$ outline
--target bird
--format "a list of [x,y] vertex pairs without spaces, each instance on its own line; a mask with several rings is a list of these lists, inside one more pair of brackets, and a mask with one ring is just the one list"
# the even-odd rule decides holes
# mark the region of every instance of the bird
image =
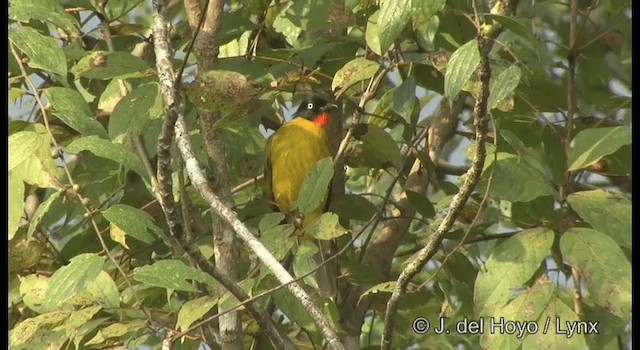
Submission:
[[[312,240],[305,235],[304,230],[325,212],[327,204],[326,198],[317,208],[309,212],[301,218],[294,205],[307,174],[315,163],[328,157],[332,157],[334,153],[330,134],[331,126],[335,124],[335,118],[337,106],[321,95],[314,94],[310,98],[306,98],[299,106],[291,120],[285,123],[267,140],[265,148],[265,176],[268,198],[286,218],[297,227],[296,231],[300,240]],[[324,295],[335,294],[335,278],[337,268],[330,264],[325,264],[315,275],[316,282],[320,293]],[[315,259],[316,264],[323,263],[329,253],[328,242],[317,242],[320,254]]]

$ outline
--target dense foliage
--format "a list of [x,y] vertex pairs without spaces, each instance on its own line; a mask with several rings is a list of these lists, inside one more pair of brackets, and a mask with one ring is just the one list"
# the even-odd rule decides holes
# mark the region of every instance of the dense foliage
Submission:
[[[330,210],[310,232],[317,238],[331,240],[338,246],[338,295],[318,303],[349,348],[380,348],[386,305],[399,275],[441,223],[475,155],[475,105],[480,96],[478,35],[491,38],[488,150],[479,184],[433,255],[400,299],[391,348],[515,348],[616,349],[631,345],[631,1],[508,1],[422,0],[226,1],[217,40],[220,47],[214,71],[198,75],[191,43],[194,35],[181,1],[168,2],[175,71],[185,68],[179,92],[184,96],[184,110],[195,155],[202,169],[214,167],[197,111],[208,109],[221,113],[212,128],[221,134],[227,167],[225,188],[233,193],[233,210],[278,260],[295,251],[291,271],[297,276],[309,271],[308,260],[316,246],[291,238],[292,229],[265,199],[261,178],[266,137],[291,115],[306,93],[320,92],[335,99],[342,112],[343,129],[353,132],[344,154],[345,172],[332,170],[330,162],[317,165],[296,205],[314,209],[331,177],[346,190],[331,194]],[[139,0],[10,0],[9,5],[9,220],[9,341],[12,349],[141,347],[157,349],[168,339],[176,349],[219,348],[217,310],[232,308],[238,302],[191,258],[172,235],[156,195],[156,147],[166,113],[158,77],[151,31],[154,13],[150,3]],[[187,175],[176,147],[172,148],[173,194],[194,243],[208,260],[215,254],[211,234],[216,218]],[[257,304],[271,312],[280,329],[302,349],[322,348],[323,336],[302,306],[285,288],[259,298]],[[253,297],[280,284],[240,240],[237,267],[240,287]],[[240,307],[245,349],[255,342],[268,347],[254,318]],[[454,129],[437,134],[441,120],[449,121]],[[417,330],[426,320],[432,325],[426,333]],[[450,332],[436,333],[442,319]]]

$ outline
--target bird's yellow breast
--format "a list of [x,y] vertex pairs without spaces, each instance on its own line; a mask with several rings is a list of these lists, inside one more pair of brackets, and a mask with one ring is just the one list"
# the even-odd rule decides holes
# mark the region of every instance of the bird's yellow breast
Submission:
[[[323,128],[304,118],[295,118],[283,125],[272,137],[269,152],[272,179],[271,188],[274,200],[282,212],[288,213],[293,202],[297,199],[300,189],[309,170],[317,161],[331,156],[328,138]],[[315,211],[322,211],[324,204]]]

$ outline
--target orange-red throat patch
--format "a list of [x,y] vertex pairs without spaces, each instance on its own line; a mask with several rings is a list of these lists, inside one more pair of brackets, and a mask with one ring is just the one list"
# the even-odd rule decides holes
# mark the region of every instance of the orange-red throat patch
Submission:
[[316,116],[312,121],[314,124],[320,127],[323,127],[327,125],[330,121],[331,116],[327,113],[326,112],[322,112]]

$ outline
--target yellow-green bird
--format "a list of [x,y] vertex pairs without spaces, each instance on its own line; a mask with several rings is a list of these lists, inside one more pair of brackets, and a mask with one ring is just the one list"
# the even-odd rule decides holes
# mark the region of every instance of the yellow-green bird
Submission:
[[[330,127],[334,121],[331,111],[338,107],[334,104],[330,103],[323,97],[316,95],[302,102],[291,120],[280,127],[267,141],[265,152],[266,157],[265,170],[265,178],[270,199],[291,222],[299,218],[297,211],[292,208],[293,203],[297,200],[300,189],[308,172],[315,163],[324,158],[331,157],[333,153],[328,132]],[[327,272],[332,269],[328,264],[325,269],[320,269],[316,275],[316,282],[324,295],[335,293],[335,272]],[[299,223],[299,232],[307,239],[303,230],[324,213],[326,204],[326,199],[316,209],[306,214]],[[324,244],[320,244],[321,257],[315,262],[320,263],[325,259],[326,252],[322,253]]]

